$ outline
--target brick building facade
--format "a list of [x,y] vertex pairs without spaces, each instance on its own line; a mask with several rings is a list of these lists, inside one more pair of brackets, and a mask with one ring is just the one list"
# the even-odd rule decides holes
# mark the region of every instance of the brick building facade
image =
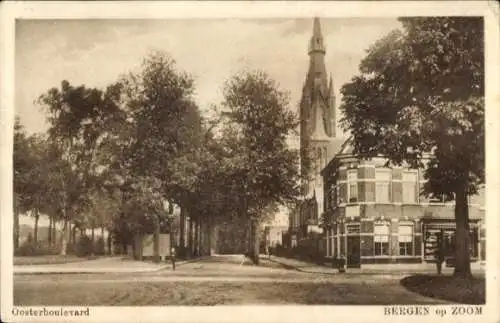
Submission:
[[[433,261],[438,237],[441,237],[448,257],[452,258],[455,235],[454,204],[422,197],[419,193],[424,182],[423,171],[401,167],[387,168],[385,159],[377,158],[367,161],[362,161],[353,156],[348,140],[339,152],[322,171],[324,186],[324,209],[326,221],[324,225],[325,256],[336,258],[344,255],[351,266],[358,266],[364,263],[414,262]],[[484,210],[481,205],[471,203],[469,211],[470,222],[471,260],[484,259],[485,249]]]

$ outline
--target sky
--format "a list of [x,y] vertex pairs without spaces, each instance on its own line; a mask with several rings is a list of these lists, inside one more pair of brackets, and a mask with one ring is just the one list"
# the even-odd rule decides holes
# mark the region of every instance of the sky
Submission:
[[[242,70],[262,70],[279,83],[280,89],[290,93],[290,109],[297,111],[303,84],[308,66],[308,45],[312,32],[313,18],[298,19],[183,19],[153,20],[149,19],[105,20],[70,19],[66,20],[20,20],[16,21],[15,76],[15,113],[19,116],[28,133],[41,132],[47,129],[44,111],[33,102],[50,88],[60,86],[62,80],[67,80],[72,84],[103,88],[124,73],[138,69],[143,58],[152,50],[162,50],[167,52],[177,61],[177,68],[191,74],[195,80],[196,93],[195,98],[202,111],[207,111],[210,106],[222,102],[221,94],[224,83],[231,75]],[[401,27],[396,18],[337,18],[320,20],[327,52],[325,58],[326,68],[333,78],[338,104],[340,100],[339,88],[357,74],[359,64],[370,45],[393,29]],[[283,225],[287,222],[286,214],[278,215],[275,225]],[[22,217],[21,223],[29,223],[31,219]],[[45,225],[46,219],[41,219],[41,225]]]
[[[294,19],[274,19],[225,19],[111,20],[87,20],[83,19],[59,20],[18,20],[16,24],[16,75],[15,110],[29,133],[44,131],[47,127],[41,107],[34,104],[34,100],[51,87],[59,87],[62,80],[68,80],[72,84],[103,88],[124,73],[137,69],[150,50],[162,50],[167,52],[176,60],[178,68],[191,74],[195,78],[196,100],[202,111],[221,101],[221,92],[224,82],[233,74],[244,69],[253,70],[258,69],[266,72],[277,81],[281,89],[289,92],[291,97],[290,108],[296,112],[308,65],[308,42],[312,33],[312,18]],[[391,30],[400,26],[396,18],[337,18],[320,20],[327,51],[325,59],[327,70],[332,74],[337,94],[337,102],[341,102],[338,89],[358,72],[358,66],[368,47]]]
[[[206,111],[212,105],[222,101],[221,92],[224,82],[233,74],[244,69],[262,69],[278,82],[280,89],[290,92],[290,108],[297,111],[303,84],[308,66],[308,45],[312,32],[313,18],[296,19],[180,19],[158,20],[147,19],[107,20],[72,19],[68,20],[20,20],[16,21],[15,110],[29,133],[45,131],[47,127],[45,116],[40,107],[34,104],[34,100],[51,87],[59,87],[62,80],[68,80],[72,84],[103,88],[124,73],[137,69],[150,50],[162,50],[167,52],[176,60],[178,69],[191,73],[195,80],[196,94],[195,98],[202,111]],[[338,105],[341,100],[339,88],[358,73],[358,67],[368,48],[377,40],[400,25],[396,18],[333,18],[320,20],[326,48],[325,62],[327,70],[333,77]],[[276,226],[287,222],[286,214],[282,214],[276,218]],[[32,222],[27,217],[21,223]],[[40,225],[45,225],[43,218]]]

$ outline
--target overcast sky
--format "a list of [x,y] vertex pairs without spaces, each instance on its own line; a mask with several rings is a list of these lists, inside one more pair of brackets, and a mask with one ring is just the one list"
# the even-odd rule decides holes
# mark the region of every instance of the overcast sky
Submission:
[[[312,18],[302,19],[239,19],[148,20],[20,20],[16,26],[16,111],[29,132],[46,130],[45,115],[32,102],[50,87],[57,86],[65,79],[76,85],[83,84],[94,87],[102,87],[116,80],[119,75],[138,67],[143,57],[151,50],[165,50],[177,61],[178,68],[192,74],[196,81],[196,99],[202,110],[221,101],[221,89],[224,81],[234,73],[243,69],[262,69],[278,82],[283,90],[290,91],[292,108],[296,111],[308,63],[307,47],[312,31]],[[332,73],[337,94],[341,85],[357,73],[360,60],[364,57],[366,49],[375,41],[400,25],[396,18],[351,18],[347,19],[322,19],[321,23],[327,49],[326,58],[327,70]]]
[[[307,49],[312,30],[312,18],[302,19],[269,19],[167,20],[30,20],[18,21],[16,27],[16,112],[30,133],[46,130],[45,115],[32,102],[50,87],[57,86],[65,79],[76,85],[84,84],[88,86],[103,87],[116,80],[119,75],[138,67],[149,50],[166,50],[177,62],[178,68],[191,73],[196,79],[196,99],[202,110],[221,101],[220,93],[224,81],[234,73],[243,69],[262,69],[278,82],[283,90],[289,91],[291,96],[290,107],[296,111],[308,65]],[[397,19],[379,18],[321,19],[322,30],[327,50],[326,57],[327,70],[332,74],[339,104],[339,88],[358,72],[358,66],[368,47],[391,30],[401,27]],[[22,218],[22,223],[30,221]]]

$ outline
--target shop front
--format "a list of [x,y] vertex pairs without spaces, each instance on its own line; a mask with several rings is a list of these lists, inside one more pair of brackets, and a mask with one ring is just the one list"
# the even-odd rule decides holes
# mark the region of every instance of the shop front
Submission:
[[[424,251],[423,260],[427,262],[434,262],[437,249],[441,246],[445,258],[449,264],[453,263],[455,252],[456,230],[456,225],[454,221],[449,221],[427,219],[423,221],[424,245]],[[481,253],[479,222],[475,220],[469,222],[469,249],[471,262],[478,261]]]
[[[441,245],[448,263],[452,265],[455,251],[456,227],[454,220],[415,219],[411,220],[404,218],[393,219],[381,218],[345,218],[333,223],[333,258],[345,258],[348,267],[355,268],[365,264],[404,263],[412,263],[435,262],[436,248]],[[470,258],[472,262],[479,260],[482,253],[480,241],[485,241],[480,237],[479,220],[470,220]]]

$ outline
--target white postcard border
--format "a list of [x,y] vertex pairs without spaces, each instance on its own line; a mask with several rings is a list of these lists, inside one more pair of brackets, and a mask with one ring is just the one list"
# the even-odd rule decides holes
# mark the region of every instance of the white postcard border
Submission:
[[[301,17],[348,17],[429,16],[484,16],[486,32],[486,128],[487,140],[486,164],[487,178],[486,207],[486,221],[488,232],[486,275],[487,283],[487,304],[482,306],[483,316],[409,316],[401,317],[384,315],[383,306],[234,306],[208,307],[90,307],[91,316],[78,318],[82,322],[142,322],[146,321],[177,322],[324,322],[338,320],[349,322],[386,321],[416,321],[438,319],[442,321],[459,322],[497,322],[500,318],[497,306],[499,298],[498,279],[500,254],[497,243],[500,236],[499,206],[500,180],[498,169],[500,164],[498,139],[500,139],[498,123],[500,119],[499,72],[499,6],[493,1],[476,1],[352,2],[189,2],[97,2],[14,2],[1,4],[1,76],[0,116],[1,184],[0,189],[1,267],[1,316],[3,321],[14,322],[68,321],[69,317],[40,317],[12,316],[12,277],[12,225],[12,134],[14,115],[14,39],[15,19],[83,19],[94,18],[104,19],[219,18],[236,17],[240,18]],[[444,308],[451,312],[452,306],[428,306],[433,311],[438,308]]]

